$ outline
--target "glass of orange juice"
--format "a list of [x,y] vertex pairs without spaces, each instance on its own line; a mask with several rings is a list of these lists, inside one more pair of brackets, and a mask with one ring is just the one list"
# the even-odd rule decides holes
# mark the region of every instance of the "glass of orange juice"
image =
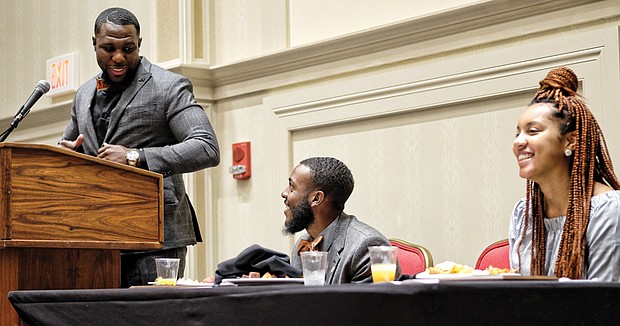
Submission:
[[368,248],[370,257],[372,276],[374,283],[383,282],[389,282],[394,281],[396,272],[397,252],[397,247],[389,246],[372,246]]

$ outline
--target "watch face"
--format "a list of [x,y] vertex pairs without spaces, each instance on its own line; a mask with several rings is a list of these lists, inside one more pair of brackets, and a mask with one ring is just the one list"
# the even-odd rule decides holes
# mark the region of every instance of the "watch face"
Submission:
[[139,153],[136,151],[133,150],[127,153],[127,159],[130,160],[137,160],[139,157]]

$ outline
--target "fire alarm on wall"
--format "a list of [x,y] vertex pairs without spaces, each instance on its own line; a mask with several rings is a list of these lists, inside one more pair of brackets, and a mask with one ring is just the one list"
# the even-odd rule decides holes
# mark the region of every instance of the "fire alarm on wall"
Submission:
[[232,166],[228,169],[235,179],[246,179],[250,178],[251,174],[251,159],[250,142],[241,142],[232,144]]

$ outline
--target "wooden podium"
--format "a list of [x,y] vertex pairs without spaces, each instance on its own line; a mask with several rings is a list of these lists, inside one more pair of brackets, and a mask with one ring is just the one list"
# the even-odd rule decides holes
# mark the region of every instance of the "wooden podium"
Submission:
[[19,320],[7,297],[9,291],[18,290],[120,288],[120,250],[144,250],[161,248],[163,241],[163,177],[158,174],[47,145],[0,143],[0,325],[18,325]]

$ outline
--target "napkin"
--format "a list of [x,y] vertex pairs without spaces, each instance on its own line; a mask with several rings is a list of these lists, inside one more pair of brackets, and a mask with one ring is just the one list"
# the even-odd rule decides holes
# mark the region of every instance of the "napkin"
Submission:
[[291,265],[289,256],[283,253],[279,252],[254,244],[240,252],[237,256],[219,263],[215,272],[215,284],[220,284],[222,279],[239,277],[250,272],[259,272],[261,275],[268,272],[279,277],[287,276],[296,278],[301,277],[303,271]]

